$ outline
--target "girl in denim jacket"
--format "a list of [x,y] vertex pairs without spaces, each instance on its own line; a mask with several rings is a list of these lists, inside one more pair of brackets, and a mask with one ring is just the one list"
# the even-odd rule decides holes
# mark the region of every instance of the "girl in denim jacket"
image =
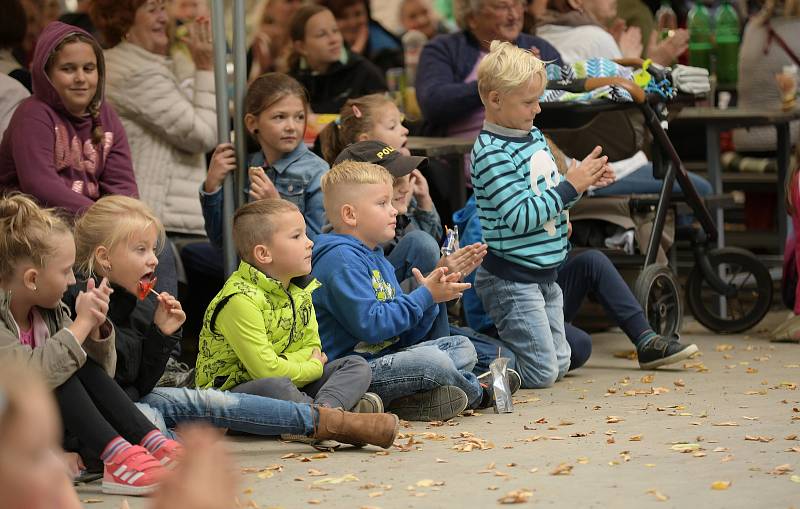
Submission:
[[[308,238],[313,240],[326,222],[319,179],[329,168],[328,164],[309,150],[303,142],[309,106],[307,94],[304,88],[294,79],[282,73],[267,73],[254,80],[249,87],[245,99],[245,127],[259,144],[261,151],[250,156],[249,163],[247,194],[250,201],[272,198],[282,198],[296,204],[306,220]],[[215,150],[207,177],[200,191],[200,196],[207,234],[212,243],[218,246],[222,246],[222,197],[221,186],[226,174],[236,168],[235,153],[232,144],[221,144]]]

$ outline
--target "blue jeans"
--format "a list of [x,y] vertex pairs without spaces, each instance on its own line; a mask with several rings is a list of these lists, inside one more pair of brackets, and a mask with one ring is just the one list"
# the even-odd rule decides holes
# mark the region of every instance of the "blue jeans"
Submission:
[[162,431],[167,431],[184,422],[202,422],[234,431],[264,436],[277,436],[283,434],[294,434],[309,435],[314,432],[315,420],[315,412],[311,405],[278,400],[246,394],[238,394],[210,389],[165,388],[156,388],[141,399],[137,405]]
[[398,398],[429,390],[442,386],[455,386],[461,388],[466,394],[471,408],[475,408],[481,401],[482,389],[476,377],[472,372],[477,360],[475,349],[467,338],[462,336],[449,336],[420,343],[397,352],[381,356],[368,361],[372,371],[372,382],[369,390],[376,393],[382,398],[387,408],[391,408],[391,402]]
[[[647,163],[629,175],[619,180],[604,188],[599,189],[592,191],[592,196],[608,196],[638,194],[655,194],[659,193],[663,185],[663,179],[656,179],[653,175],[653,168],[652,163]],[[713,191],[711,184],[705,179],[690,172],[688,174],[692,183],[701,197],[710,195]],[[673,188],[673,193],[682,195],[680,186],[676,179]]]
[[[393,249],[386,257],[395,270],[396,279],[401,283],[402,290],[407,293],[417,288],[418,284],[412,274],[412,268],[417,268],[424,276],[434,270],[440,258],[440,250],[437,241],[427,232],[420,230],[414,230],[403,235]],[[437,339],[450,335],[449,330],[447,308],[445,303],[439,303],[439,313],[433,323],[428,335],[428,339]]]
[[497,328],[500,341],[512,351],[516,358],[516,368],[522,379],[522,388],[543,388],[551,386],[569,371],[571,350],[566,338],[564,323],[563,298],[561,290],[557,283],[521,283],[498,278],[481,267],[476,274],[475,287],[484,307]]

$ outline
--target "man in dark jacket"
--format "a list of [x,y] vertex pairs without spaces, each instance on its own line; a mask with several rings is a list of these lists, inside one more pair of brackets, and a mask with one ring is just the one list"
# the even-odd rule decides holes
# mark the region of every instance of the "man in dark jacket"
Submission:
[[555,48],[541,38],[521,33],[523,24],[523,0],[479,0],[475,9],[475,0],[455,0],[460,4],[458,23],[462,31],[437,37],[427,44],[421,53],[416,80],[416,90],[417,98],[426,122],[426,133],[430,135],[447,136],[475,137],[480,130],[484,118],[483,107],[478,92],[476,73],[478,63],[487,53],[492,40],[509,41],[524,49],[530,49],[546,62],[561,64],[561,57]]

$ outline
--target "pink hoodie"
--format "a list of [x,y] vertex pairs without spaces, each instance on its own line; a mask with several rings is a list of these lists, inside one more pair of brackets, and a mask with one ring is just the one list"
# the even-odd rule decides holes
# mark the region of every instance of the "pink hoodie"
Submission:
[[[70,35],[78,33],[91,37],[81,29],[58,22],[52,22],[46,27],[37,41],[32,64],[33,95],[19,105],[13,116],[0,144],[0,192],[16,190],[32,195],[44,206],[63,208],[77,216],[103,195],[115,194],[139,197],[127,137],[117,114],[103,99],[105,68],[102,52],[95,42],[99,75],[97,91],[88,110],[97,114],[78,117],[68,113],[45,71],[47,60],[61,41]],[[92,144],[92,131],[97,124],[102,127],[103,135],[99,144]]]

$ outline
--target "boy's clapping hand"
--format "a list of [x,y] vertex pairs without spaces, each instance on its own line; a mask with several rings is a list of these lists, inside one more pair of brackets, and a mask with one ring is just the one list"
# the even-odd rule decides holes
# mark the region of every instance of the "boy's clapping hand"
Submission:
[[566,176],[566,180],[571,183],[579,194],[585,192],[590,186],[594,185],[605,176],[609,170],[613,176],[613,172],[607,164],[608,156],[600,156],[602,148],[598,145],[579,165],[575,161],[567,171]]
[[443,267],[447,268],[449,273],[460,273],[462,278],[467,276],[479,267],[487,252],[488,248],[487,244],[476,243],[460,248],[450,255],[441,257],[436,267]]
[[413,274],[419,284],[426,287],[431,293],[435,303],[447,302],[461,297],[463,292],[472,286],[468,283],[458,283],[463,274],[456,272],[447,274],[448,269],[444,267],[440,267],[435,269],[425,278],[417,268],[412,269]]

